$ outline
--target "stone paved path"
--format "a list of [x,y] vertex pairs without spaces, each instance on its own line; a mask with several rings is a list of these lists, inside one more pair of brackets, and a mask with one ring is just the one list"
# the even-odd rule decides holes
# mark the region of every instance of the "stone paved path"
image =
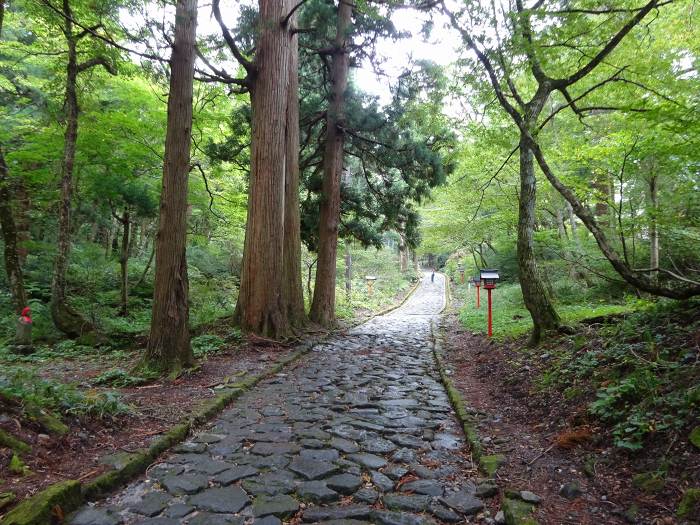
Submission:
[[464,522],[483,508],[481,498],[494,490],[487,482],[477,485],[468,478],[474,472],[432,356],[431,324],[444,306],[444,277],[426,274],[419,288],[402,307],[318,346],[294,368],[263,382],[241,398],[205,431],[179,447],[161,463],[152,466],[145,477],[104,502],[83,508],[69,521],[74,525],[150,524],[159,525],[277,524],[290,519],[309,523],[360,524],[364,523],[405,524]]

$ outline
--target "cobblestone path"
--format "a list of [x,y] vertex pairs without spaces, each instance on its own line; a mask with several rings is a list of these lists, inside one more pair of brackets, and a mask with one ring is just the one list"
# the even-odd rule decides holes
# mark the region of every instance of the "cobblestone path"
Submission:
[[278,524],[282,521],[337,524],[415,524],[465,522],[483,509],[481,498],[495,491],[487,481],[476,485],[463,438],[438,375],[432,353],[431,324],[444,306],[444,277],[426,275],[415,294],[400,308],[315,347],[296,367],[265,381],[240,398],[203,432],[175,449],[164,461],[151,467],[146,476],[104,502],[83,508],[70,519],[73,525],[149,524],[156,525]]

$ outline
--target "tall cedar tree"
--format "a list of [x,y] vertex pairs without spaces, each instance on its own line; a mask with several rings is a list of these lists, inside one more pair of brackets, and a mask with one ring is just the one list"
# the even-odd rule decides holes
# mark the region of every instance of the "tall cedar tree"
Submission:
[[[310,249],[318,253],[315,287],[311,310],[311,320],[326,326],[335,322],[336,259],[338,237],[355,237],[364,245],[381,246],[381,233],[388,230],[400,231],[412,247],[418,243],[417,218],[413,205],[444,179],[445,164],[440,152],[450,141],[444,129],[426,129],[405,117],[425,93],[426,85],[435,83],[434,68],[425,62],[418,71],[408,71],[400,76],[391,105],[380,109],[376,101],[359,93],[348,81],[350,66],[366,60],[376,62],[375,43],[384,38],[396,40],[402,36],[394,27],[389,16],[371,3],[361,5],[340,1],[335,9],[335,16],[330,15],[333,4],[312,1],[304,12],[306,20],[300,25],[314,27],[315,31],[306,33],[303,100],[311,100],[302,114],[304,182],[309,191],[302,204],[302,237]],[[327,109],[324,113],[312,106],[320,100],[327,97]],[[389,2],[389,9],[410,5]],[[430,9],[425,3],[416,2],[414,8]],[[323,23],[335,19],[335,28]],[[316,182],[319,170],[322,174],[321,182]]]
[[[247,219],[240,287],[234,318],[242,330],[273,337],[285,337],[305,322],[301,283],[298,190],[298,142],[298,39],[294,25],[296,9],[301,6],[290,0],[259,0],[256,21],[257,30],[254,46],[254,60],[247,59],[222,19],[218,0],[213,1],[213,11],[229,49],[246,71],[245,79],[226,78],[222,81],[240,86],[239,92],[250,92],[251,108],[251,156]],[[219,77],[224,72],[212,68]]]
[[168,114],[158,234],[155,243],[156,263],[152,319],[148,346],[143,360],[146,367],[164,372],[176,373],[184,367],[192,366],[194,359],[190,343],[188,294],[189,289],[186,254],[188,194],[188,177],[190,170],[190,157],[193,111],[193,85],[196,44],[197,0],[178,0],[176,7],[175,30],[171,59],[170,90],[168,100]]
[[[290,36],[291,40],[289,55],[289,81],[287,95],[286,126],[286,147],[284,225],[284,242],[282,292],[283,309],[286,313],[291,328],[299,328],[305,325],[307,320],[306,316],[301,278],[301,246],[299,184],[300,179],[299,166],[300,133],[299,124],[299,61],[298,34],[292,32]],[[297,15],[295,11],[286,23],[293,29],[296,25]]]
[[343,167],[345,134],[345,99],[349,70],[349,49],[352,44],[350,36],[351,30],[352,3],[340,0],[338,9],[337,26],[334,44],[331,51],[332,61],[330,76],[331,97],[326,119],[326,132],[323,162],[323,172],[322,195],[319,220],[318,255],[314,293],[310,313],[310,320],[327,327],[335,321],[336,258],[340,212],[340,180]]

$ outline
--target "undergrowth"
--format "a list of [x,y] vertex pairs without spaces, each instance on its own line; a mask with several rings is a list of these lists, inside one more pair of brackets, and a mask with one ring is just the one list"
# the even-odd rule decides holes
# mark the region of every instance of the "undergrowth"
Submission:
[[73,416],[104,418],[125,414],[129,411],[129,407],[121,401],[119,395],[112,391],[83,390],[74,385],[43,378],[34,371],[25,367],[7,366],[0,369],[0,393],[7,397],[17,399],[30,404],[66,415]]
[[[524,305],[519,284],[504,283],[499,285],[492,292],[493,337],[497,340],[519,337],[531,331],[533,325],[529,313]],[[609,299],[583,293],[575,297],[565,293],[559,293],[555,306],[564,324],[572,324],[588,318],[630,312],[639,306],[635,301],[612,303]],[[466,328],[479,333],[487,333],[487,293],[482,287],[480,291],[481,301],[480,308],[476,308],[476,291],[474,287],[468,288],[466,284],[452,284],[452,293],[464,305],[459,314],[460,321]],[[558,289],[565,290],[563,283]]]
[[587,400],[589,414],[611,428],[615,445],[628,450],[640,450],[648,438],[671,431],[684,431],[700,423],[700,359],[696,339],[700,330],[700,300],[683,304],[671,301],[662,301],[610,323],[582,329],[577,335],[560,340],[549,353],[547,367],[537,383],[541,389],[557,389],[570,399],[579,398]]

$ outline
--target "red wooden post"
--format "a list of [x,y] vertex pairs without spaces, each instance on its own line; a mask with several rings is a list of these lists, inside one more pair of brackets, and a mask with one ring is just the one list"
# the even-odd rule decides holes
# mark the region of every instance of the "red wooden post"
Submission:
[[488,337],[492,337],[492,289],[491,287],[487,287],[488,299]]
[[480,308],[480,284],[475,284],[476,290],[476,308]]

